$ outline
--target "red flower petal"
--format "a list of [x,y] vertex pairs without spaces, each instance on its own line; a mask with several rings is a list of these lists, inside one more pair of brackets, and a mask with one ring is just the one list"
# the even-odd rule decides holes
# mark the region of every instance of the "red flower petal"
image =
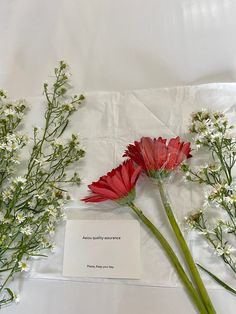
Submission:
[[99,195],[90,195],[92,196],[83,197],[85,198],[81,199],[81,201],[88,202],[101,202],[107,200],[107,198],[105,197],[103,197]]
[[167,157],[167,153],[166,140],[160,137],[156,140],[155,138],[154,141],[154,147],[155,165],[155,170],[157,169],[161,169],[166,161]]
[[131,178],[131,186],[133,187],[135,185],[138,178],[142,170],[142,166],[141,168],[140,166],[136,168]]
[[99,201],[97,202],[108,200],[119,200],[119,201],[123,198],[127,197],[134,187],[139,175],[141,171],[141,167],[135,168],[132,160],[127,160],[122,164],[118,167],[107,173],[107,175],[103,176],[96,182],[94,182],[88,186],[89,188],[94,194],[90,196],[83,198],[82,201],[89,202],[94,202]]
[[127,190],[131,190],[131,186],[132,187],[130,183],[129,174],[130,163],[126,166],[128,167],[121,167],[121,174],[123,181],[124,184]]
[[144,137],[142,138],[141,139],[140,151],[142,154],[143,158],[146,169],[151,170],[155,169],[155,163],[153,141],[148,137]]
[[131,158],[134,162],[141,166],[142,166],[143,169],[146,169],[145,163],[143,157],[141,153],[140,147],[140,143],[136,141],[135,140],[134,145],[132,145],[130,144],[127,148],[127,149],[124,154],[123,157],[127,157]]
[[133,145],[132,144],[128,145],[127,149],[124,155],[130,158],[137,164],[143,168],[149,175],[154,175],[153,171],[165,170],[170,171],[174,170],[184,159],[191,157],[190,150],[191,152],[190,143],[185,143],[180,141],[180,137],[170,139],[168,143],[166,139],[160,138],[162,137],[152,139],[149,137],[142,137],[139,141],[135,141]]
[[119,195],[112,191],[108,189],[104,188],[100,188],[93,184],[92,184],[88,186],[92,192],[93,192],[99,195],[107,197],[107,199],[114,199],[118,198]]
[[111,179],[112,185],[112,187],[116,189],[118,195],[125,195],[127,194],[127,190],[118,171],[117,172]]
[[190,144],[189,142],[185,143],[184,144],[182,150],[182,151],[186,156],[186,158],[189,158],[193,156],[190,154],[191,149]]

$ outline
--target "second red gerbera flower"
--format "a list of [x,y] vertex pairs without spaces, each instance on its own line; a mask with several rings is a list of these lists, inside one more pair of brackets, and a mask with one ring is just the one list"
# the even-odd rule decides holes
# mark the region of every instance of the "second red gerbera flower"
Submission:
[[143,168],[147,175],[151,177],[156,178],[167,176],[170,172],[178,167],[183,161],[183,160],[191,157],[190,150],[191,152],[190,143],[188,142],[181,142],[179,137],[173,138],[168,141],[161,137],[152,139],[149,137],[142,137],[140,141],[136,141],[132,144],[128,145],[127,149],[125,152],[124,156],[131,158],[134,162]]

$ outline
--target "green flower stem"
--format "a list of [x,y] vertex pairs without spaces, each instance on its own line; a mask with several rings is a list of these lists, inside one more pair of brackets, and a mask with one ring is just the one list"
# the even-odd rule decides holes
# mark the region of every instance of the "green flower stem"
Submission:
[[10,273],[9,273],[7,277],[3,283],[2,285],[1,283],[0,289],[0,293],[4,290],[6,285],[15,272],[15,270],[17,267],[17,263],[16,263],[13,268],[12,268]]
[[203,314],[207,314],[209,313],[202,302],[202,301],[185,272],[178,259],[178,258],[169,244],[162,234],[142,212],[132,201],[129,205],[130,207],[140,219],[147,227],[153,234],[155,237],[159,242],[165,251],[170,261],[176,270],[185,287],[199,311],[199,313]]
[[162,180],[157,180],[157,183],[159,190],[162,202],[164,207],[170,223],[181,248],[183,255],[191,273],[193,279],[196,285],[209,314],[212,314],[217,313],[216,312],[211,301],[203,282],[201,278],[195,263],[183,235],[181,231],[174,215],[170,204],[167,198],[167,196]]

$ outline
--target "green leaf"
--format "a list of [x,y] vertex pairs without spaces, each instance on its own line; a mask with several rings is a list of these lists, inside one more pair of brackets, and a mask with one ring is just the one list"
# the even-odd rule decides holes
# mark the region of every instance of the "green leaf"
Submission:
[[197,264],[198,266],[199,267],[209,275],[214,280],[223,287],[227,290],[236,295],[236,290],[235,290],[220,279],[215,275],[209,271],[199,264]]
[[13,291],[9,288],[5,288],[4,290],[6,290],[9,295],[10,298],[7,300],[5,301],[13,301],[15,297],[15,295]]
[[65,124],[62,129],[60,133],[57,137],[58,138],[62,135],[67,127],[67,126],[69,122],[69,120],[66,120]]

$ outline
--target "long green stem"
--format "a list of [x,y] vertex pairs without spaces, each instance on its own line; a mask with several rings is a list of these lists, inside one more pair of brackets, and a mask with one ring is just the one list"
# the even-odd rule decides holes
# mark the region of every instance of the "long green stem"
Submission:
[[15,265],[11,270],[11,271],[8,275],[4,282],[3,283],[2,285],[1,283],[0,290],[0,294],[3,290],[4,288],[5,290],[5,287],[8,282],[13,275],[15,271],[16,266],[18,264],[15,264]]
[[174,215],[170,204],[168,200],[162,180],[158,180],[158,186],[162,202],[164,207],[170,223],[180,246],[183,254],[185,258],[186,263],[188,266],[191,273],[193,279],[196,285],[209,314],[213,314],[216,313],[216,312],[211,301],[203,282],[201,278],[195,263],[183,235],[181,231]]
[[142,212],[134,203],[130,203],[129,205],[130,207],[140,219],[148,228],[153,234],[157,240],[158,240],[168,256],[170,261],[175,268],[186,289],[197,307],[200,313],[204,314],[208,314],[208,311],[207,311],[198,294],[194,288],[191,281],[189,279],[179,261],[178,258],[169,244],[162,234]]

